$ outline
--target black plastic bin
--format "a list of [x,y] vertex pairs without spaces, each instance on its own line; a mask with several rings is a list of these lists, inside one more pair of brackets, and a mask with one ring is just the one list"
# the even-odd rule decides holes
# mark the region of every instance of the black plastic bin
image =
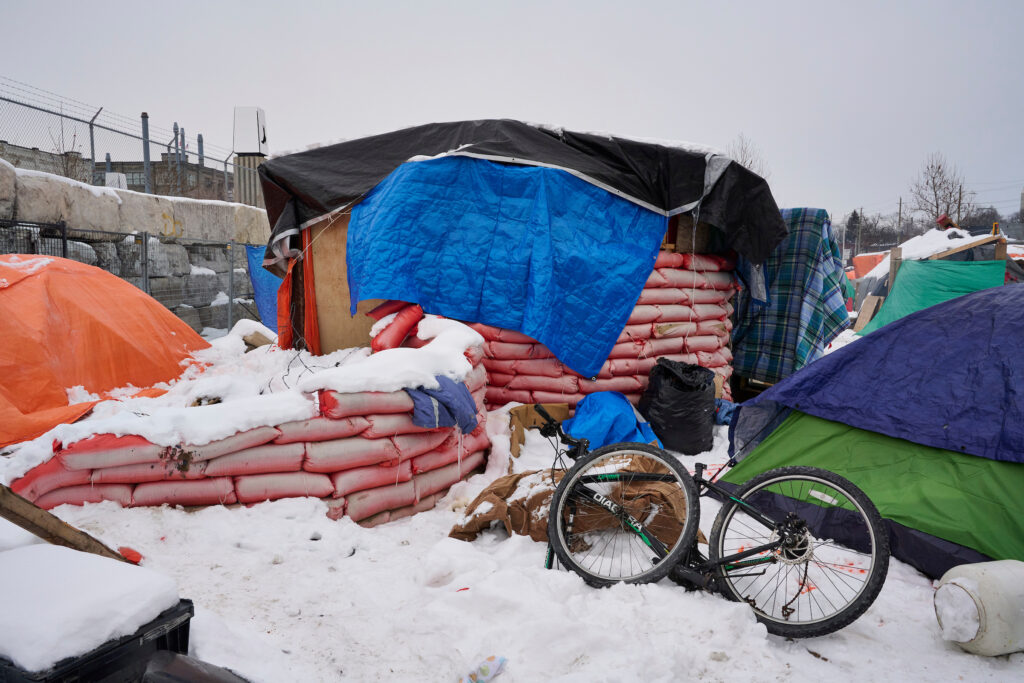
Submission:
[[152,621],[139,628],[134,634],[110,641],[83,655],[63,660],[47,670],[35,672],[27,672],[17,667],[7,659],[0,658],[0,683],[46,682],[75,683],[124,683],[141,681],[152,653],[163,650],[187,655],[190,620],[194,614],[193,602],[183,598],[177,605],[165,611]]

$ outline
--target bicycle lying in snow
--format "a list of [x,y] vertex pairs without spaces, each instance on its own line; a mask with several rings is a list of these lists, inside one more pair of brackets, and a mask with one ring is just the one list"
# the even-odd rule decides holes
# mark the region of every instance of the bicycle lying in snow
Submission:
[[[548,520],[549,555],[546,566],[552,566],[551,554],[596,588],[619,582],[646,583],[668,577],[687,588],[717,591],[729,599],[748,603],[771,634],[796,638],[820,636],[841,629],[863,614],[878,596],[885,578],[890,555],[888,537],[877,509],[864,493],[846,479],[825,470],[809,467],[787,467],[770,470],[731,490],[704,477],[705,465],[697,463],[692,477],[674,456],[651,445],[622,442],[590,451],[586,439],[574,439],[539,405],[533,406],[546,422],[540,429],[542,436],[557,437],[568,449],[563,452],[555,443],[556,461],[564,454],[576,462],[560,480],[551,501]],[[723,501],[710,534],[708,558],[698,551],[699,497],[713,493]]]

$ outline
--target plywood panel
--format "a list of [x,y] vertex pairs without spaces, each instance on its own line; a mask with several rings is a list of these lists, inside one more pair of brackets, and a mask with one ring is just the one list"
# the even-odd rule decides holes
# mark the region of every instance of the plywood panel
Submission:
[[349,216],[345,214],[332,220],[327,219],[311,227],[311,249],[314,267],[314,282],[322,353],[326,354],[340,349],[361,346],[370,346],[369,332],[375,321],[364,313],[382,302],[379,300],[367,300],[359,303],[356,316],[349,315],[349,288],[347,282],[346,255],[346,244]]

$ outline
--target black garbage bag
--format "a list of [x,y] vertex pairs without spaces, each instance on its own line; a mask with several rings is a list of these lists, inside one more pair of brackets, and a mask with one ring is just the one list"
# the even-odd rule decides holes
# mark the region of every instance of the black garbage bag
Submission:
[[714,374],[711,370],[695,365],[659,358],[649,375],[650,381],[638,405],[639,412],[646,418],[666,449],[692,455],[707,451],[712,447],[715,410]]

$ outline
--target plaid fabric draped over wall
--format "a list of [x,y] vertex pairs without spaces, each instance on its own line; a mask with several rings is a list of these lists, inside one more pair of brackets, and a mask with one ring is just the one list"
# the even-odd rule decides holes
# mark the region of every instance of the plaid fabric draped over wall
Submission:
[[842,280],[845,276],[840,251],[832,233],[830,220],[826,211],[821,209],[800,208],[782,210],[782,216],[789,228],[789,235],[776,248],[764,265],[764,273],[769,299],[767,306],[751,299],[748,288],[743,289],[737,298],[736,325],[732,335],[735,372],[745,377],[771,383],[781,380],[819,357],[830,342],[850,324],[843,297]]

